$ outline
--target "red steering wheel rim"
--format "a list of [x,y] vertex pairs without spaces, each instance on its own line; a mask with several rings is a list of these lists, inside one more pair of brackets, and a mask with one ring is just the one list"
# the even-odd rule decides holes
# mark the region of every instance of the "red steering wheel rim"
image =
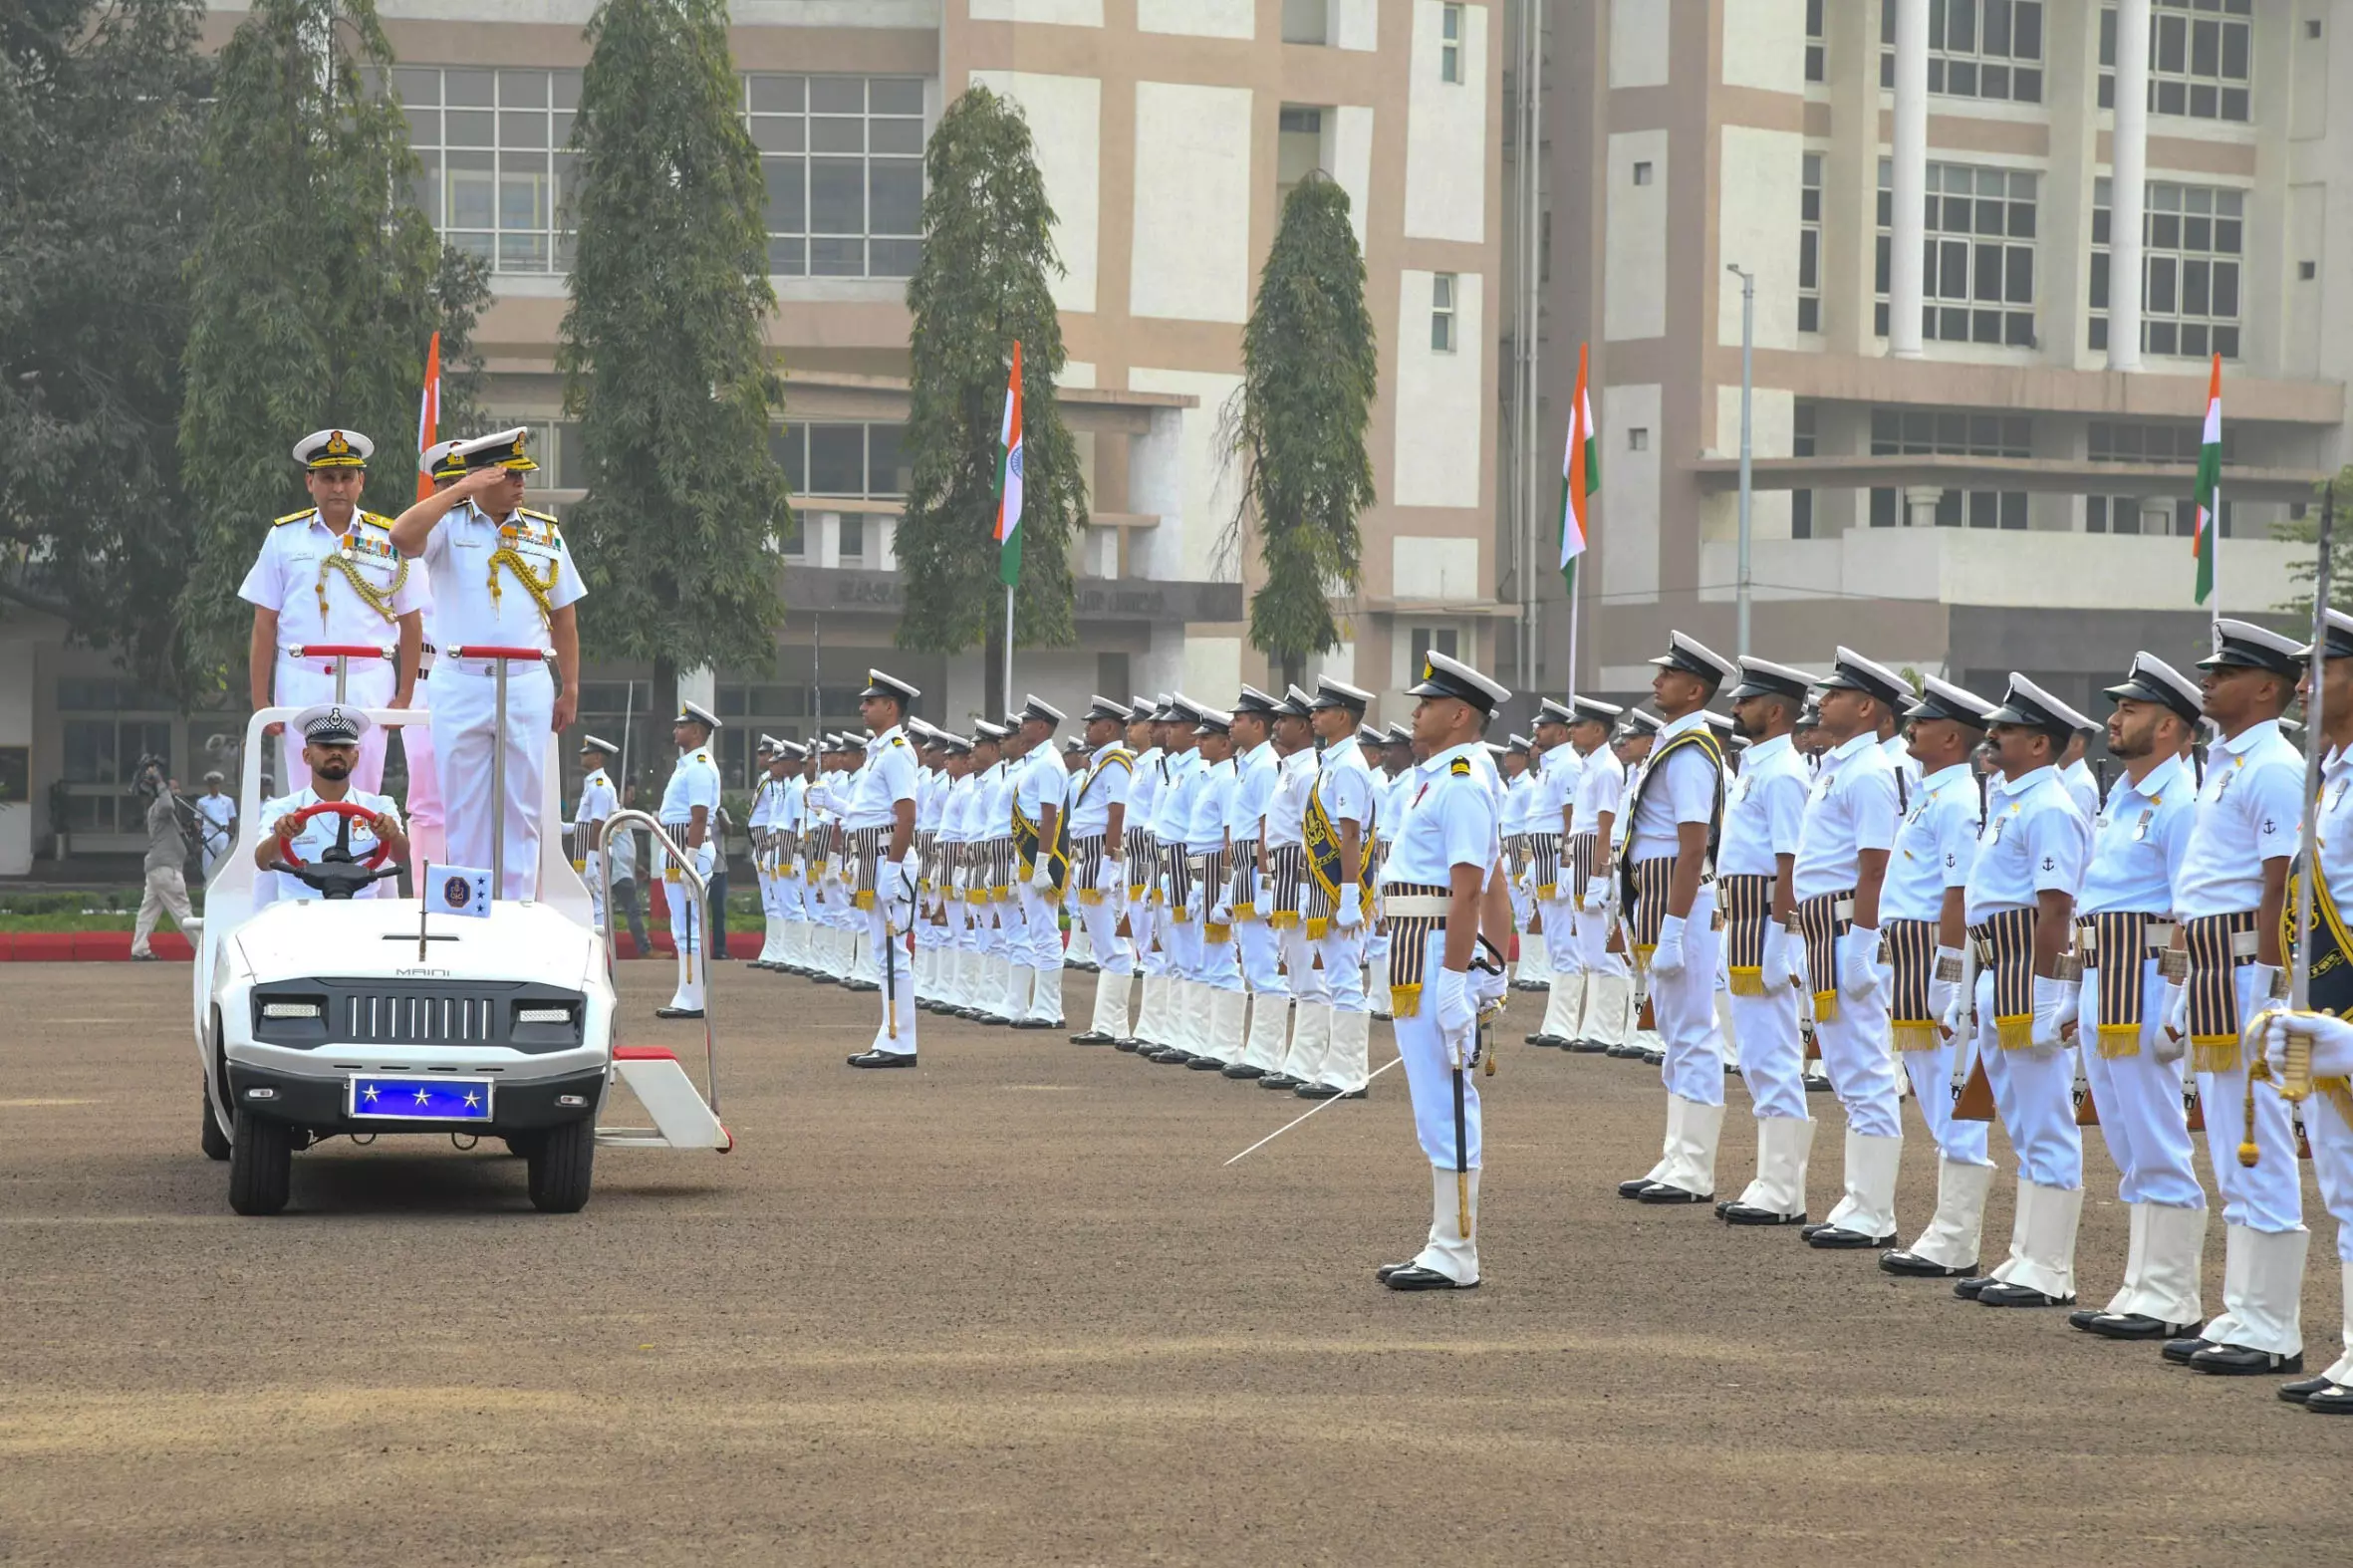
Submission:
[[[348,801],[321,801],[295,812],[288,820],[298,828],[321,815],[340,815],[365,824],[373,824],[377,813],[357,803]],[[374,855],[358,863],[373,869],[379,868],[389,856],[391,846],[380,839]],[[307,865],[290,840],[280,846],[291,865]]]

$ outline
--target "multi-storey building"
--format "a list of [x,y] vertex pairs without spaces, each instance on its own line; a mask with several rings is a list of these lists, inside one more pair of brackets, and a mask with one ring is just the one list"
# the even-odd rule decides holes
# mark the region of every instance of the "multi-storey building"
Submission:
[[[1754,277],[1752,650],[1820,666],[1840,642],[1998,694],[2004,670],[2025,669],[2082,703],[2143,646],[2185,662],[2203,653],[2209,611],[2194,605],[2190,499],[2212,355],[2221,355],[2225,445],[2218,598],[2226,614],[2268,613],[2292,598],[2299,548],[2272,537],[2346,453],[2344,378],[2353,364],[2353,298],[2343,285],[2353,122],[2328,96],[2353,77],[2353,6],[2324,0],[1563,0],[1551,12],[1546,410],[1556,452],[1578,341],[1591,340],[1605,455],[1595,557],[1581,602],[1580,676],[1596,689],[1639,690],[1672,623],[1731,651],[1735,638],[1742,270]],[[1544,617],[1547,683],[1567,684],[1567,611],[1556,586]]]
[[[925,689],[927,714],[957,725],[983,704],[983,660],[894,651],[900,595],[893,539],[905,489],[910,321],[904,285],[921,257],[922,145],[946,103],[976,82],[1011,97],[1027,115],[1054,210],[1066,368],[1059,400],[1086,462],[1091,512],[1077,548],[1079,646],[1017,654],[1014,680],[1076,713],[1088,693],[1182,688],[1215,700],[1268,670],[1243,637],[1253,550],[1234,535],[1237,481],[1217,429],[1239,381],[1241,335],[1287,189],[1316,168],[1348,190],[1382,347],[1371,443],[1379,503],[1364,519],[1363,584],[1345,619],[1351,639],[1321,666],[1394,697],[1426,646],[1489,656],[1494,646],[1495,344],[1500,283],[1500,7],[1454,0],[734,0],[731,40],[747,126],[764,167],[775,310],[766,331],[788,385],[785,420],[773,437],[797,496],[774,664],[690,675],[726,717],[725,775],[742,786],[751,736],[851,725],[866,666],[885,661]],[[416,198],[449,240],[490,262],[495,301],[478,330],[496,419],[539,427],[543,467],[533,503],[559,511],[579,497],[584,461],[553,367],[567,297],[569,138],[594,0],[378,0],[421,168]],[[0,695],[0,749],[24,731],[32,795],[61,780],[81,851],[128,851],[136,827],[122,785],[140,748],[164,750],[184,779],[202,772],[209,737],[238,731],[241,714],[181,715],[134,690],[102,656],[61,647],[18,622],[29,641],[15,689]],[[603,660],[587,648],[581,723],[659,757],[667,724],[648,722],[653,669]],[[40,811],[0,813],[0,875],[25,869]],[[240,5],[215,4],[206,38],[216,48],[244,18]]]

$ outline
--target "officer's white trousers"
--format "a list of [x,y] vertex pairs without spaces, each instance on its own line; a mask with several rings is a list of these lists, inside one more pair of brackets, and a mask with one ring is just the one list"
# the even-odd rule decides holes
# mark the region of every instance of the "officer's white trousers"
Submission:
[[1816,1018],[1816,1039],[1826,1068],[1846,1114],[1850,1133],[1864,1137],[1901,1138],[1902,1131],[1898,1077],[1890,1052],[1890,1027],[1887,1000],[1888,977],[1883,968],[1878,983],[1860,999],[1843,991],[1838,994],[1830,1018]]
[[1754,1117],[1760,1120],[1777,1118],[1803,1120],[1809,1117],[1803,1085],[1803,1045],[1798,1026],[1795,991],[1785,985],[1768,985],[1764,996],[1730,995],[1729,1000],[1738,1065],[1750,1095]]
[[[2240,1166],[2236,1153],[2244,1134],[2245,1067],[2243,1063],[2229,1072],[2197,1074],[2209,1142],[2210,1161],[2222,1198],[2225,1223],[2272,1234],[2299,1229],[2302,1225],[2299,1163],[2293,1156],[2293,1114],[2268,1082],[2254,1085],[2255,1138],[2260,1158],[2252,1170]],[[2256,966],[2250,963],[2235,969],[2241,1025],[2271,1003],[2257,992]],[[2274,1154],[2283,1148],[2289,1152],[2285,1158]]]
[[1712,886],[1702,886],[1695,900],[1683,932],[1684,967],[1671,976],[1651,971],[1650,990],[1656,1024],[1664,1045],[1663,1080],[1670,1094],[1704,1106],[1722,1106],[1724,1076],[1714,998],[1723,939],[1721,930],[1712,928],[1715,906]]
[[[273,666],[273,703],[300,708],[336,700],[336,684],[331,660],[294,660],[281,650]],[[352,659],[346,684],[345,704],[357,708],[379,708],[388,706],[396,688],[396,667],[392,659]],[[390,731],[372,727],[360,742],[358,759],[349,781],[352,788],[380,794]],[[302,757],[304,738],[290,722],[280,736],[282,793],[293,794],[309,786],[310,772]],[[388,626],[387,646],[394,640],[394,630]],[[488,866],[487,859],[470,865]]]
[[2165,983],[2154,957],[2143,959],[2142,1018],[2138,1052],[2123,1056],[2106,1056],[2099,1046],[2100,974],[2096,968],[2085,971],[2079,1005],[2078,1037],[2084,1074],[2097,1110],[2101,1134],[2120,1175],[2119,1198],[2125,1202],[2194,1209],[2207,1207],[2207,1197],[2195,1168],[2195,1141],[2188,1128],[2183,1099],[2183,1063],[2159,1061],[2156,1048],[2163,1031]]
[[[527,900],[536,893],[542,821],[541,817],[554,692],[553,680],[544,663],[515,663],[508,668],[505,735],[497,731],[494,665],[444,658],[437,663],[430,683],[432,744],[438,761],[449,864],[484,870],[493,865],[492,845],[503,824],[504,876],[498,897]],[[505,754],[504,799],[492,800],[493,756],[502,746]]]

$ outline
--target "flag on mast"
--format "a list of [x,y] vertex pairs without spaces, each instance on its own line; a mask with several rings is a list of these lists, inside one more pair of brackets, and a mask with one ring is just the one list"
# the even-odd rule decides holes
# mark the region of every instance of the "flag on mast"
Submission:
[[418,470],[416,481],[416,499],[422,500],[433,493],[433,479],[423,470],[422,453],[438,441],[437,428],[440,408],[441,383],[439,352],[439,335],[437,330],[431,335],[421,393],[417,440]]
[[2196,561],[2196,603],[2205,605],[2214,592],[2220,499],[2219,491],[2222,456],[2221,359],[2218,351],[2213,359],[2196,481],[2196,525],[2193,544]]
[[1570,598],[1574,599],[1576,560],[1589,546],[1590,501],[1601,485],[1598,439],[1594,426],[1588,384],[1588,346],[1581,343],[1577,378],[1565,452],[1560,524],[1560,566]]
[[1000,548],[1000,578],[1008,588],[1018,583],[1021,560],[1021,543],[1018,532],[1023,506],[1022,359],[1020,341],[1013,342],[1011,368],[1001,430],[994,537]]

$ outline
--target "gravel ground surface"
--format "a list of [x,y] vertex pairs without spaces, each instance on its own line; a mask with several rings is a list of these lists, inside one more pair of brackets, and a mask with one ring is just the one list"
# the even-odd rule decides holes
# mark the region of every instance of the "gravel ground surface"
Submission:
[[[2207,1380],[2069,1330],[2056,1312],[1992,1312],[1771,1231],[1727,1231],[1704,1210],[1638,1208],[1611,1190],[1656,1158],[1662,1095],[1653,1070],[1520,1047],[1532,998],[1518,997],[1489,1105],[1480,1291],[1400,1297],[1374,1285],[1371,1269],[1420,1246],[1429,1194],[1398,1073],[1229,1170],[1219,1163],[1306,1107],[1286,1097],[1038,1034],[925,1019],[919,1071],[858,1074],[841,1063],[870,1036],[874,999],[728,964],[718,982],[728,1156],[607,1151],[591,1207],[569,1218],[529,1210],[519,1161],[417,1140],[330,1144],[296,1159],[293,1211],[270,1220],[228,1214],[225,1170],[200,1158],[185,966],[0,964],[0,1558],[11,1563],[1327,1562],[2313,1562],[2353,1462],[2353,1429],[2276,1403],[2273,1380]],[[2079,1263],[2087,1296],[2104,1299],[2124,1258],[2125,1216],[2095,1137]],[[2304,1310],[2314,1369],[2335,1354],[2334,1228],[2319,1216]],[[685,1047],[700,1035],[650,1021],[669,965],[624,965],[633,1040]],[[1916,1120],[1899,1212],[1909,1233],[1932,1209],[1934,1159]],[[1833,1199],[1842,1124],[1820,1097],[1813,1210]],[[1754,1156],[1738,1083],[1718,1172],[1736,1190]],[[2008,1235],[2010,1177],[2004,1170],[1985,1235]],[[2210,1237],[2208,1304],[2220,1301],[2220,1221]],[[1083,1018],[1092,981],[1073,974],[1065,1004]]]

